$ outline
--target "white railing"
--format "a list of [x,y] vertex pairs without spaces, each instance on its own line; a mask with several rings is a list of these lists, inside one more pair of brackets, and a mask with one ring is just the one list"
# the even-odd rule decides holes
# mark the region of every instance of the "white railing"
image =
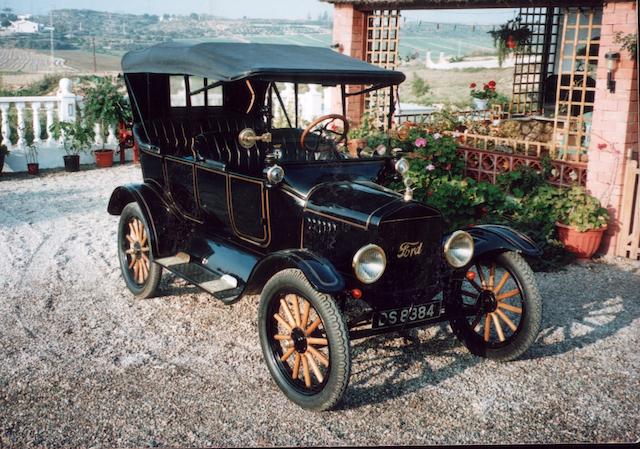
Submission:
[[[30,127],[33,135],[33,140],[38,150],[38,162],[41,168],[51,168],[63,166],[64,145],[62,139],[56,140],[51,133],[50,128],[54,121],[71,121],[76,119],[76,108],[83,110],[83,97],[74,94],[72,81],[64,77],[59,83],[59,88],[55,95],[49,96],[34,96],[0,97],[0,117],[1,143],[9,148],[10,154],[5,160],[5,166],[3,171],[11,172],[26,171],[26,159],[28,150],[27,131]],[[92,150],[103,145],[103,138],[100,132],[100,126],[95,124],[96,137]],[[109,131],[106,143],[112,148],[118,144],[113,126]],[[81,154],[81,163],[89,163],[94,161],[93,156],[88,152]],[[31,112],[31,119],[27,120],[27,111]],[[16,136],[12,136],[12,128],[16,130]]]

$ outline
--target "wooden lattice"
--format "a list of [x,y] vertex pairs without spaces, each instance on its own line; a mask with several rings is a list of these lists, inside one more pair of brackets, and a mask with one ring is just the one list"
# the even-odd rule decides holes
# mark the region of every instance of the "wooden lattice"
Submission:
[[624,186],[621,211],[621,226],[617,250],[617,255],[629,258],[633,260],[640,260],[640,170],[638,161],[634,160],[628,160],[627,165],[623,186]]
[[530,44],[522,50],[515,53],[514,78],[510,113],[515,114],[527,114],[542,111],[546,78],[553,74],[558,37],[559,17],[559,8],[520,8],[518,17],[521,25],[528,27],[532,32]]
[[[398,51],[399,44],[400,10],[375,10],[367,15],[366,21],[367,28],[365,53],[366,61],[387,69],[395,69],[398,65],[399,60]],[[387,122],[386,118],[389,111],[389,89],[380,89],[365,95],[365,111],[374,123],[380,126],[386,126]]]
[[554,129],[554,137],[555,143],[554,152],[559,159],[565,160],[586,161],[595,92],[596,69],[598,57],[602,12],[602,8],[565,8],[563,12],[562,41],[558,63],[558,75]]

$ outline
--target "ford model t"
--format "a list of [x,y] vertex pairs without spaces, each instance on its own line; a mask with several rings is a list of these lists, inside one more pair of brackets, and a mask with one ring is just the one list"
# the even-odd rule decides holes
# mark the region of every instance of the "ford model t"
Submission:
[[[205,43],[191,45],[163,44],[124,55],[122,66],[134,116],[134,135],[139,147],[144,182],[117,187],[109,201],[108,212],[120,216],[118,232],[118,256],[127,287],[138,299],[153,296],[164,268],[228,304],[248,295],[260,294],[258,331],[266,364],[277,385],[292,401],[307,409],[322,410],[335,406],[346,389],[350,373],[350,340],[447,321],[455,334],[474,354],[498,360],[512,360],[525,352],[539,332],[542,303],[531,271],[522,256],[539,254],[532,240],[504,226],[481,225],[445,234],[442,212],[382,186],[391,179],[401,179],[409,165],[400,152],[380,151],[366,157],[351,157],[343,150],[349,125],[344,113],[351,96],[383,91],[393,114],[395,88],[406,78],[400,72],[383,69],[323,48],[259,44]],[[322,115],[303,127],[297,113],[299,86],[308,83],[334,86],[337,113]],[[286,104],[280,91],[284,83],[292,83],[294,108]],[[283,110],[283,123],[276,127],[275,108]]]

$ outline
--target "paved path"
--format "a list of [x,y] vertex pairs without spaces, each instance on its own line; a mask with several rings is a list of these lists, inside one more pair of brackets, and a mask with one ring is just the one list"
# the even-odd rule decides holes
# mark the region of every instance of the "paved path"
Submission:
[[353,375],[340,410],[320,414],[305,412],[288,402],[273,383],[262,360],[256,329],[256,297],[228,307],[166,273],[161,286],[164,296],[150,300],[134,300],[123,285],[116,259],[116,218],[105,213],[109,195],[115,185],[140,179],[138,167],[126,166],[68,174],[57,172],[35,178],[19,175],[0,178],[0,446],[133,446],[380,445],[500,442],[634,441],[640,433],[640,354],[640,275],[636,266],[595,263],[537,277],[544,300],[543,330],[533,349],[521,360],[501,365],[472,356],[456,341],[446,325],[412,333],[414,340],[373,338],[353,343]]

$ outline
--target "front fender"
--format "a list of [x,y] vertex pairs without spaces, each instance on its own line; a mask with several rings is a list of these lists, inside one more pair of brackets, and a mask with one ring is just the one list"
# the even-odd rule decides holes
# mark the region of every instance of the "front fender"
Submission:
[[322,293],[334,294],[344,290],[345,286],[344,278],[338,272],[330,261],[307,250],[299,249],[293,250],[284,250],[272,253],[260,261],[253,269],[244,294],[255,294],[259,293],[268,279],[281,270],[289,268],[296,268],[301,270],[313,287],[313,288]]
[[524,234],[509,227],[501,225],[493,225],[489,224],[464,228],[463,230],[467,232],[473,237],[475,246],[474,253],[474,259],[485,254],[493,252],[515,251],[521,253],[526,256],[536,257],[541,255],[542,251],[538,248],[534,241]]
[[[181,220],[173,213],[160,192],[151,185],[144,183],[140,184],[129,184],[117,187],[112,193],[107,208],[108,213],[112,215],[119,215],[127,204],[134,202],[138,204],[148,224],[154,257],[158,258],[176,254],[176,241],[169,236],[180,233],[170,232],[164,232],[165,228],[175,230],[180,228]],[[162,239],[157,237],[163,235]]]

